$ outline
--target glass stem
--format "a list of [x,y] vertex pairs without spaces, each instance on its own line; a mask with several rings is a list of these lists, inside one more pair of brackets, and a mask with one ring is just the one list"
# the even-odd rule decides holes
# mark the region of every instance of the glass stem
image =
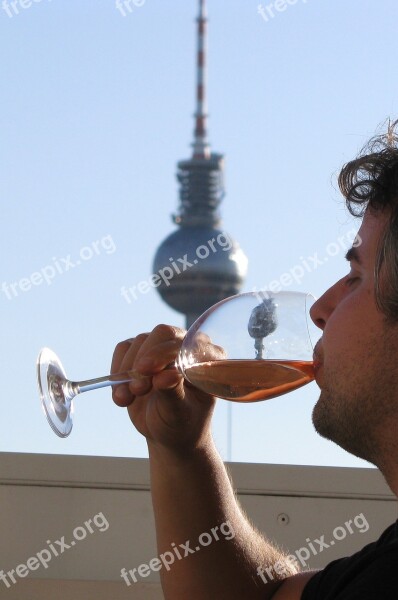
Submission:
[[135,371],[129,371],[121,373],[113,374],[98,378],[76,382],[71,382],[71,386],[75,394],[80,394],[92,390],[104,387],[126,383],[130,382],[134,379],[142,379],[144,376]]
[[[72,393],[72,396],[96,389],[126,383],[128,383],[133,380],[147,379],[147,376],[143,375],[137,371],[132,370],[96,378],[75,382],[68,381],[69,388]],[[177,362],[168,364],[167,369],[172,369],[181,372]]]

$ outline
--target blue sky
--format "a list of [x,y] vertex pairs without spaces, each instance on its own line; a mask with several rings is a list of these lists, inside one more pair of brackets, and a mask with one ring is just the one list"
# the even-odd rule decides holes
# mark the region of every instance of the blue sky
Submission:
[[[183,317],[165,306],[153,288],[128,304],[120,290],[149,279],[156,246],[174,229],[170,216],[177,208],[176,161],[190,156],[193,126],[197,0],[146,0],[123,17],[112,0],[45,0],[30,3],[19,0],[11,17],[0,7],[1,93],[0,193],[1,197],[1,283],[18,283],[16,293],[0,291],[2,325],[1,451],[129,456],[146,456],[146,443],[133,429],[124,410],[114,407],[108,389],[90,393],[76,399],[75,426],[68,440],[57,439],[48,426],[39,406],[35,377],[35,359],[41,346],[50,346],[61,356],[68,374],[75,380],[107,374],[115,343],[162,322],[183,325]],[[223,226],[240,244],[250,261],[245,290],[263,286],[285,273],[305,273],[289,288],[319,294],[348,270],[343,256],[359,224],[348,216],[336,187],[336,174],[343,163],[352,158],[383,121],[398,114],[398,85],[395,78],[397,49],[395,26],[398,14],[396,1],[299,0],[280,12],[268,1],[261,3],[273,16],[266,21],[259,13],[257,0],[209,0],[209,135],[213,151],[226,153],[226,196],[222,204]],[[314,383],[289,395],[255,405],[232,405],[232,459],[237,461],[358,466],[366,465],[315,434],[311,422],[311,411],[319,393]],[[219,451],[228,458],[227,403],[220,400],[213,424]],[[33,273],[54,273],[48,284]]]

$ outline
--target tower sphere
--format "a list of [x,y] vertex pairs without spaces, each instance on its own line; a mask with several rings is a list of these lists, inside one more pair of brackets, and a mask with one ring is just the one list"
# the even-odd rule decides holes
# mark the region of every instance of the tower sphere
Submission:
[[237,243],[223,230],[209,226],[201,225],[189,227],[182,227],[168,236],[159,247],[154,258],[153,272],[159,275],[160,279],[157,283],[157,288],[163,300],[174,309],[187,315],[187,321],[188,325],[213,304],[227,297],[238,293],[242,286],[247,270],[247,258]]

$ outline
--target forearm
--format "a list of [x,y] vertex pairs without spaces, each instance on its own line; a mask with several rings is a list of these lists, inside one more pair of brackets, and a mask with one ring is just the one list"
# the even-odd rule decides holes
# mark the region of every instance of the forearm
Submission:
[[[258,567],[271,567],[282,558],[280,553],[275,549],[249,524],[237,502],[225,467],[211,439],[189,456],[179,456],[149,444],[151,472],[151,485],[159,554],[169,552],[170,566],[161,570],[162,584],[166,600],[204,600],[210,598],[225,599],[268,600],[279,586],[278,582],[269,582],[266,587],[257,573]],[[295,573],[290,565],[286,563],[286,575]]]

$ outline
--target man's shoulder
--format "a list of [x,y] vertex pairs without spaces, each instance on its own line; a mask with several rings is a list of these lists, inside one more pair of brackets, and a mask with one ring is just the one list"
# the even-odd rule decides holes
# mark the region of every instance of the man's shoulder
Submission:
[[320,599],[331,600],[335,598],[342,600],[359,600],[378,599],[382,593],[383,600],[398,599],[398,575],[396,568],[398,557],[398,524],[394,523],[384,531],[378,540],[369,544],[351,556],[338,559],[328,564],[324,569],[313,575],[304,586],[302,593],[302,600],[316,600]]
[[382,594],[383,600],[398,600],[398,573],[395,572],[398,559],[398,521],[386,529],[377,541],[372,542],[351,556],[338,559],[328,564],[323,570],[302,572],[285,580],[272,597],[273,600],[332,600],[336,598],[340,600],[379,600]]
[[283,581],[281,585],[272,597],[272,600],[299,600],[302,598],[302,594],[308,583],[313,576],[319,572],[315,570],[313,571],[308,571],[299,573],[295,575],[291,576]]

